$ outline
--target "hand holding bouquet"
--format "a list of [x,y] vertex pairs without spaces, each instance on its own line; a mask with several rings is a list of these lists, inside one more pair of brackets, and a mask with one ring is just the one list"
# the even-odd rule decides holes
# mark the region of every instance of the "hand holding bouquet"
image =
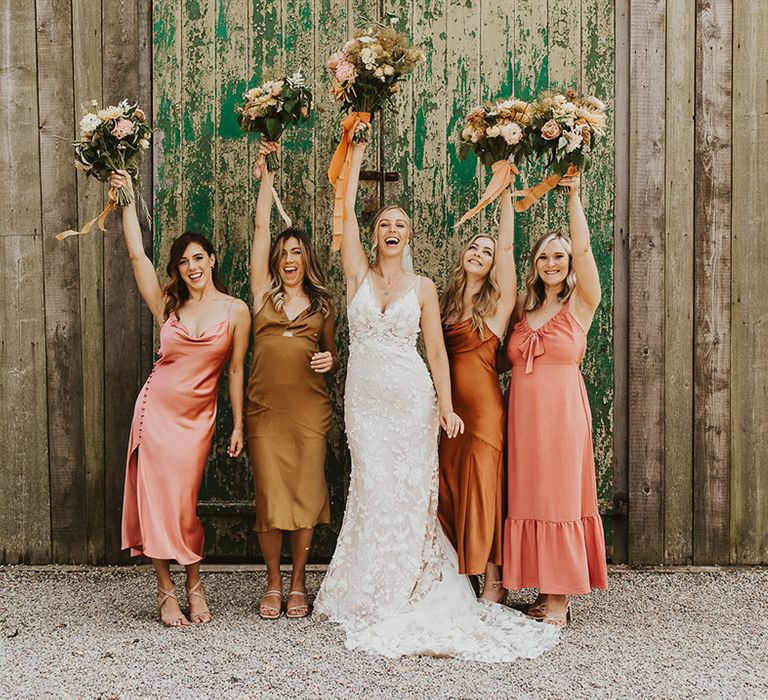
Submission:
[[467,116],[466,122],[461,131],[458,154],[460,159],[466,160],[471,150],[485,166],[492,168],[493,176],[478,204],[465,214],[458,223],[461,224],[473,216],[498,197],[504,190],[512,185],[518,166],[530,151],[530,144],[528,139],[533,113],[530,103],[510,97],[489,107],[476,107]]
[[[116,106],[110,106],[104,109],[97,109],[98,104],[95,100],[91,102],[92,110],[85,113],[80,122],[80,138],[74,142],[75,167],[102,182],[108,181],[112,173],[122,170],[127,172],[136,183],[140,184],[139,169],[145,150],[149,148],[152,130],[146,121],[146,114],[135,104],[131,105],[125,99]],[[116,206],[127,206],[135,200],[132,191],[125,187],[110,187],[109,202],[99,216],[86,223],[80,231],[65,231],[55,237],[61,241],[71,235],[88,234],[95,222],[102,231],[106,230],[104,223],[109,212]]]

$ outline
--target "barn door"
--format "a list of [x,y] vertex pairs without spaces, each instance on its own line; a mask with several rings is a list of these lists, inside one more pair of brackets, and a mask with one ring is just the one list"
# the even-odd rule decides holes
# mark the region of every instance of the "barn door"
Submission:
[[[572,86],[611,102],[613,91],[613,3],[609,0],[509,0],[493,3],[436,0],[155,0],[153,48],[154,123],[156,127],[155,258],[159,268],[165,264],[172,239],[188,228],[210,235],[219,251],[224,276],[232,292],[249,301],[247,262],[257,184],[251,176],[256,148],[239,131],[233,108],[248,85],[277,73],[303,68],[313,85],[320,111],[309,125],[293,129],[284,136],[281,170],[276,185],[290,216],[310,233],[329,275],[339,310],[337,340],[344,363],[347,339],[340,260],[329,253],[332,192],[325,172],[339,136],[338,112],[328,96],[329,77],[324,61],[346,40],[351,30],[389,12],[400,18],[401,25],[424,50],[428,58],[398,97],[397,111],[380,120],[365,168],[360,214],[364,223],[383,201],[400,203],[414,220],[414,260],[417,270],[443,285],[463,239],[493,226],[493,211],[477,217],[457,232],[452,226],[476,199],[485,177],[472,162],[458,161],[455,135],[464,114],[477,103],[512,93],[527,99],[549,86]],[[599,495],[606,514],[611,505],[613,377],[612,342],[612,230],[613,138],[610,132],[583,187],[604,294],[591,334],[584,369],[592,406]],[[216,436],[201,495],[200,512],[206,527],[206,549],[210,556],[237,560],[259,556],[253,531],[252,483],[247,455],[233,462],[225,453],[232,417],[222,388]],[[333,526],[319,529],[312,558],[323,561],[332,554],[343,511],[349,468],[341,414],[345,365],[330,385],[334,411],[327,466],[332,505]],[[522,257],[531,239],[548,230],[567,226],[564,196],[557,192],[516,219],[522,275],[528,268]],[[526,168],[526,182],[544,174],[540,167]],[[604,523],[610,540],[611,518]],[[273,230],[280,230],[280,222],[273,218]]]

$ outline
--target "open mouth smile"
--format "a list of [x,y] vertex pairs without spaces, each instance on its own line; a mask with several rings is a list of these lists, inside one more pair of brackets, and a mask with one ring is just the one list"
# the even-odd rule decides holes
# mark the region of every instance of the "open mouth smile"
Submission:
[[393,246],[391,247],[397,246],[400,242],[400,238],[396,236],[389,236],[385,238],[385,244],[388,246]]

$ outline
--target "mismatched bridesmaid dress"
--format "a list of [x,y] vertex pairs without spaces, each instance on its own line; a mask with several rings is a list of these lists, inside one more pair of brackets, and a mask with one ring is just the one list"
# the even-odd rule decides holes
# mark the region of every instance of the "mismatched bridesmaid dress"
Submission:
[[130,548],[133,556],[144,555],[155,559],[174,560],[183,565],[195,563],[203,558],[204,532],[196,513],[197,500],[204,469],[211,447],[217,408],[217,390],[219,377],[231,354],[232,344],[229,316],[234,299],[228,304],[228,318],[205,330],[199,337],[192,336],[174,313],[161,327],[159,358],[137,398],[129,441],[122,519],[122,548]]
[[443,327],[450,365],[453,408],[464,421],[465,431],[451,440],[442,431],[439,446],[440,467],[439,504],[439,519],[447,536],[457,550],[460,574],[484,574],[487,562],[502,564],[502,524],[504,415],[503,399],[496,370],[496,356],[500,339],[484,324],[484,339],[471,325],[471,318],[459,323]]
[[526,314],[516,325],[508,341],[507,352],[512,364],[508,419],[508,512],[505,524],[503,579],[505,588],[535,588],[544,593],[570,595],[587,593],[592,588],[608,588],[603,528],[598,509],[591,429],[591,414],[580,366],[586,347],[586,334],[571,314],[567,302],[555,316],[538,329],[529,327]]

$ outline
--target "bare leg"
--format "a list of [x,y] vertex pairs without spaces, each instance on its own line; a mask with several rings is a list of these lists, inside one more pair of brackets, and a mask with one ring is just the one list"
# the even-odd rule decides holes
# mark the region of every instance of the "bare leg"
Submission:
[[498,565],[489,562],[486,564],[484,588],[480,599],[491,602],[500,603],[506,598],[507,591],[503,586],[500,568]]
[[280,563],[283,535],[283,531],[276,529],[257,533],[260,547],[267,569],[267,592],[261,599],[259,606],[259,615],[264,618],[279,618],[282,601],[282,581],[280,569]]
[[169,560],[152,559],[157,581],[157,588],[158,592],[157,597],[159,613],[162,621],[166,626],[181,626],[190,624],[186,617],[182,613],[176,597],[175,586],[171,577],[169,564]]
[[569,599],[567,595],[557,594],[549,594],[541,592],[539,597],[541,600],[540,607],[543,608],[544,614],[541,618],[544,622],[563,627],[567,624],[569,615]]
[[205,599],[204,588],[200,576],[200,563],[198,562],[186,566],[186,587],[190,618],[193,623],[207,623],[211,621],[211,615]]
[[305,593],[305,571],[313,535],[313,528],[306,528],[290,532],[290,539],[293,565],[291,579],[290,591],[302,593],[304,595],[288,595],[287,608],[291,617],[305,617],[308,612],[307,599]]

